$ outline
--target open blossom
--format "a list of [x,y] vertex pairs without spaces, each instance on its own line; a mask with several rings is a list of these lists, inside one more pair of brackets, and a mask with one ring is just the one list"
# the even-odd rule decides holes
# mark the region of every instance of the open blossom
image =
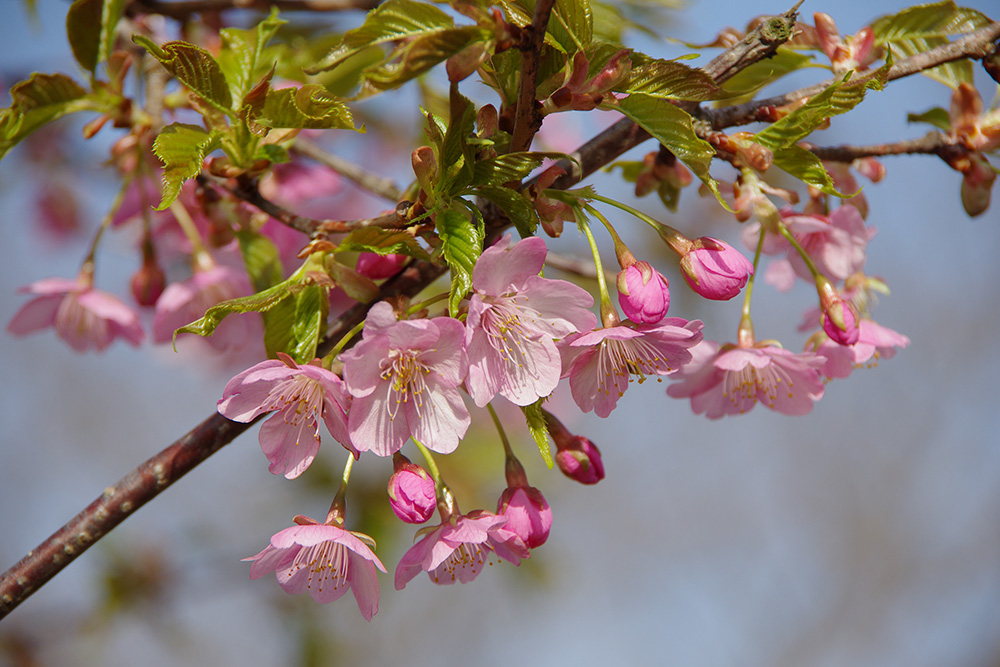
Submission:
[[858,339],[856,343],[846,346],[829,339],[824,340],[815,346],[815,352],[826,359],[821,371],[827,378],[847,378],[854,369],[864,365],[875,365],[880,358],[888,359],[895,355],[897,348],[902,349],[909,345],[910,341],[908,337],[868,319],[861,319],[858,323]]
[[[199,269],[187,280],[169,284],[156,302],[153,332],[154,342],[163,343],[172,341],[174,331],[201,318],[209,308],[221,302],[250,294],[252,290],[245,272],[223,265],[218,265],[207,269]],[[243,317],[235,314],[226,318],[206,340],[217,349],[241,348],[249,343],[252,333]]]
[[686,321],[680,318],[667,318],[657,325],[638,325],[628,322],[620,325],[568,336],[559,343],[563,358],[563,376],[569,376],[572,397],[583,412],[593,411],[600,417],[607,417],[613,410],[634,375],[641,384],[647,376],[662,376],[672,373],[691,360],[690,348],[702,340],[702,321]]
[[380,302],[370,309],[363,331],[363,339],[351,349],[341,354],[346,385],[354,398],[348,421],[349,436],[360,451],[371,451],[378,456],[388,456],[399,450],[410,436],[431,449],[441,453],[453,452],[470,425],[470,417],[458,389],[467,374],[468,364],[464,346],[465,330],[459,321],[449,317],[398,321],[389,303]]
[[704,414],[711,419],[748,412],[758,401],[769,408],[788,415],[803,415],[811,411],[814,402],[820,399],[825,391],[819,372],[826,359],[818,355],[807,352],[796,354],[776,346],[760,344],[750,347],[740,347],[730,344],[720,347],[715,341],[704,341],[691,350],[693,361],[672,377],[681,381],[667,388],[668,395],[677,398],[690,398],[692,409],[696,414]]
[[504,528],[508,518],[483,511],[476,511],[466,515],[455,515],[437,527],[422,529],[429,532],[403,555],[397,567],[395,574],[395,588],[401,591],[420,571],[426,571],[433,583],[445,585],[457,582],[468,583],[475,579],[489,561],[490,556],[494,554],[499,558],[519,566],[521,559],[530,557],[528,549],[520,538],[513,532]]
[[307,591],[314,600],[320,603],[327,603],[337,600],[351,589],[362,614],[369,622],[378,611],[379,587],[375,567],[384,573],[388,571],[366,543],[374,544],[370,537],[332,525],[320,524],[305,517],[296,517],[297,525],[285,529],[272,536],[269,545],[256,555],[242,560],[252,562],[250,574],[251,579],[256,579],[273,571],[281,588],[290,594],[300,594]]
[[89,275],[82,274],[78,279],[50,278],[37,281],[18,290],[23,293],[29,293],[37,295],[17,312],[7,325],[7,331],[14,335],[23,336],[50,327],[54,328],[58,336],[78,352],[84,352],[91,348],[102,352],[116,338],[121,338],[135,347],[142,342],[144,335],[137,314],[113,295],[93,288]]
[[703,237],[694,241],[694,247],[681,258],[680,266],[685,280],[694,292],[705,298],[716,300],[729,300],[739,294],[754,271],[753,264],[741,253],[731,246],[721,241],[708,237]]
[[639,324],[656,324],[663,320],[669,310],[670,298],[669,285],[666,278],[645,261],[638,261],[620,271],[617,278],[618,298],[619,304],[627,318]]
[[320,446],[319,419],[323,420],[331,434],[346,448],[357,456],[347,431],[346,412],[351,399],[344,384],[336,374],[315,364],[298,365],[287,355],[279,353],[281,359],[264,361],[240,373],[227,384],[218,405],[219,413],[233,421],[248,422],[267,412],[276,412],[260,427],[259,440],[262,449],[270,462],[269,471],[292,479],[302,474],[314,460]]
[[538,274],[543,265],[546,252],[545,242],[537,237],[526,238],[509,248],[509,234],[481,254],[473,273],[473,295],[470,301],[465,336],[469,365],[466,386],[477,406],[483,407],[498,394],[518,405],[526,406],[551,393],[559,382],[561,372],[560,355],[553,339],[593,327],[597,318],[587,309],[594,303],[591,295],[581,288],[566,281],[541,278]]

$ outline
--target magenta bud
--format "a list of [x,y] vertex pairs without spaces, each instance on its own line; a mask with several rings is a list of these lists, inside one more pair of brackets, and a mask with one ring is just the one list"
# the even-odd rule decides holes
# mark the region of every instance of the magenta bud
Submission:
[[133,296],[138,304],[142,306],[154,306],[166,287],[166,279],[163,269],[155,262],[144,262],[131,279],[131,288]]
[[670,302],[670,295],[667,279],[652,268],[648,262],[639,261],[622,270],[618,275],[618,301],[627,318],[638,324],[655,324],[660,322],[666,317]]
[[605,477],[605,473],[599,449],[588,439],[581,436],[574,436],[571,443],[558,451],[555,457],[555,462],[565,475],[583,484],[595,484]]
[[422,468],[412,463],[404,456],[397,452],[393,457],[394,471],[388,482],[388,491],[391,509],[404,522],[417,524],[426,522],[434,513],[436,506],[436,497],[434,480]]
[[693,291],[706,298],[716,300],[728,300],[738,295],[754,271],[752,263],[738,251],[728,244],[709,237],[702,237],[694,242],[692,249],[682,257],[680,264],[685,280]]
[[497,514],[506,516],[508,520],[504,528],[513,532],[522,539],[527,547],[532,549],[542,545],[548,538],[552,523],[552,509],[537,488],[528,486],[518,486],[505,489],[498,502]]
[[858,317],[853,306],[843,300],[838,295],[830,299],[823,299],[822,306],[821,322],[822,328],[831,340],[841,345],[852,345],[858,342],[859,336]]
[[359,255],[355,269],[361,275],[374,280],[388,278],[398,273],[408,258],[404,255],[393,254],[381,255],[374,253],[363,252]]

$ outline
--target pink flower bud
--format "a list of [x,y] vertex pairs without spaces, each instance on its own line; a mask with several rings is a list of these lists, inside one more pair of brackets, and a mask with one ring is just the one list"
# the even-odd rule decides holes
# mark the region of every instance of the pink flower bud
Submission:
[[666,317],[670,301],[668,282],[666,278],[652,268],[648,262],[639,261],[623,269],[618,275],[617,283],[619,304],[628,318],[638,324],[655,324],[660,322]]
[[563,448],[559,448],[555,457],[555,462],[565,475],[583,484],[595,484],[605,477],[605,473],[599,449],[588,439],[581,436],[573,436],[572,441]]
[[155,305],[166,286],[166,279],[164,271],[155,260],[144,263],[131,278],[131,288],[133,296],[139,305],[150,307]]
[[359,255],[355,269],[361,275],[374,280],[387,278],[392,276],[399,272],[408,257],[404,255],[393,254],[381,255],[374,253],[363,252]]
[[693,248],[682,257],[680,267],[686,281],[693,291],[706,298],[716,300],[728,300],[738,295],[754,271],[753,264],[738,251],[728,244],[709,237],[703,237],[694,241]]
[[390,497],[390,505],[394,513],[403,521],[409,523],[424,523],[433,515],[436,505],[435,481],[421,468],[409,462],[407,458],[397,452],[393,458],[395,471],[388,481],[388,493]]
[[858,342],[859,337],[858,318],[852,306],[838,296],[830,303],[824,305],[821,320],[821,324],[824,331],[834,342],[845,346],[852,345]]
[[504,527],[521,538],[527,547],[532,549],[544,544],[548,537],[552,523],[552,510],[538,489],[528,486],[518,486],[506,488],[498,502],[497,514],[506,516],[508,520]]

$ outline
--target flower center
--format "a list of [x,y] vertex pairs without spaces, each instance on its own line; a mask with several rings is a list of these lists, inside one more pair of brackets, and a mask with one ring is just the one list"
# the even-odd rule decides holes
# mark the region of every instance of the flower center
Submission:
[[769,407],[773,408],[781,385],[783,384],[788,388],[790,397],[793,384],[790,374],[772,361],[768,365],[758,368],[749,363],[739,371],[731,371],[724,374],[723,387],[723,396],[729,397],[734,406],[744,400],[754,401],[758,399]]
[[422,416],[421,411],[423,404],[423,394],[427,390],[425,378],[431,372],[417,357],[417,353],[410,350],[391,350],[388,359],[381,362],[381,379],[388,380],[387,397],[387,407],[391,419],[394,419],[401,404],[412,401],[418,417]]
[[92,311],[83,306],[79,302],[77,294],[68,294],[61,300],[56,313],[54,327],[65,339],[68,335],[71,339],[91,341],[96,344],[108,338],[108,324],[106,320],[98,316]]
[[482,327],[486,334],[490,345],[498,354],[519,367],[524,365],[525,353],[521,343],[529,337],[530,328],[522,320],[522,315],[531,320],[530,313],[523,308],[518,306],[514,298],[506,297],[501,297],[495,301],[490,300],[490,307],[483,313],[482,322]]
[[325,394],[323,387],[318,381],[301,373],[297,373],[275,384],[270,391],[262,406],[266,411],[282,411],[285,423],[292,425],[299,425],[307,420],[311,423],[317,422],[317,415],[322,413]]
[[489,552],[483,548],[481,544],[475,543],[462,543],[432,572],[434,583],[440,583],[440,578],[443,576],[453,582],[458,578],[462,582],[470,581],[480,573],[488,561]]
[[638,383],[643,383],[648,375],[664,375],[672,370],[656,347],[640,337],[625,340],[606,338],[601,341],[598,353],[598,377],[600,378],[598,390],[606,393],[610,392],[609,384],[613,385],[622,396],[624,389],[622,383],[632,382],[631,376],[638,376]]
[[342,587],[350,587],[350,582],[348,578],[349,566],[348,549],[342,544],[331,541],[326,541],[319,544],[300,549],[293,559],[292,568],[293,575],[304,567],[309,571],[307,586],[311,591],[315,585],[317,591],[321,592],[332,584],[332,588],[336,592]]

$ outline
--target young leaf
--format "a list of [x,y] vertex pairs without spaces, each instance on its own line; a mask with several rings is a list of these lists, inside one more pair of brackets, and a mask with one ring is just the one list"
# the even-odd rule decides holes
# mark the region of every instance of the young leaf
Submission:
[[553,468],[554,464],[550,449],[548,430],[546,426],[546,421],[542,409],[542,405],[546,399],[544,397],[530,405],[522,407],[528,429],[536,443],[543,459],[549,469]]
[[241,104],[248,93],[272,65],[262,61],[262,55],[267,44],[277,31],[286,21],[278,18],[277,8],[272,7],[271,14],[252,29],[226,28],[220,31],[222,47],[218,62],[231,86],[232,97]]
[[99,109],[99,104],[78,84],[66,75],[34,73],[28,80],[17,83],[10,90],[12,101],[11,108],[0,110],[0,159],[4,156],[12,147],[42,125],[72,112],[89,109]]
[[269,128],[338,129],[356,129],[349,108],[342,102],[331,97],[324,87],[318,84],[307,84],[299,88],[269,89],[259,116],[254,119],[257,124]]
[[483,185],[476,187],[472,192],[490,201],[500,208],[513,224],[522,238],[532,236],[539,222],[537,213],[531,202],[522,194],[509,188]]
[[693,172],[715,195],[718,201],[728,210],[728,206],[723,200],[716,181],[710,175],[709,168],[716,151],[710,145],[696,135],[689,115],[667,101],[637,93],[619,101],[616,108],[648,132],[658,141],[665,146]]
[[457,316],[461,301],[472,287],[472,272],[482,251],[482,245],[485,235],[484,227],[471,219],[469,215],[453,208],[437,212],[435,218],[436,228],[442,243],[442,254],[452,273],[451,292],[449,299],[449,311],[452,317]]
[[632,66],[628,77],[613,89],[617,92],[632,93],[642,93],[654,97],[701,101],[714,99],[720,96],[722,91],[712,78],[697,69],[692,68],[677,61],[654,59],[639,53],[633,53],[630,57],[632,61]]
[[116,27],[123,13],[125,0],[75,0],[67,11],[66,23],[68,40],[76,61],[85,69],[93,73],[99,63],[106,60],[113,47]]
[[752,99],[757,90],[768,84],[773,82],[793,71],[807,67],[813,67],[813,55],[783,46],[778,48],[774,56],[764,60],[754,63],[740,71],[722,84],[723,90],[730,95],[725,98],[725,104],[741,104]]
[[836,190],[832,178],[823,166],[819,158],[811,152],[795,144],[775,150],[773,164],[779,168],[806,183],[828,194],[840,197],[848,197],[852,194],[845,194]]
[[376,253],[380,255],[397,254],[410,256],[427,261],[431,259],[427,252],[412,235],[400,230],[394,230],[377,227],[363,227],[349,233],[338,245],[337,252],[351,251]]
[[483,160],[475,162],[472,179],[472,185],[484,185],[499,186],[511,182],[521,182],[529,173],[540,165],[545,157],[552,157],[556,159],[567,157],[563,154],[554,153],[518,152],[505,154],[488,160]]
[[940,107],[935,107],[919,114],[909,113],[907,116],[908,123],[926,123],[946,132],[951,130],[951,119],[948,111]]
[[251,295],[221,302],[208,309],[203,317],[198,320],[176,330],[175,336],[180,333],[191,333],[204,337],[210,336],[221,322],[230,314],[237,313],[257,312],[266,313],[287,298],[303,288],[302,283],[294,283],[290,280],[278,284],[264,291]]
[[233,104],[229,86],[220,66],[208,51],[198,46],[181,41],[171,41],[159,46],[144,36],[136,34],[132,38],[134,42],[142,46],[152,55],[179,81],[204,100],[222,112],[231,113]]
[[467,186],[473,180],[474,152],[469,143],[469,136],[474,132],[476,111],[471,102],[457,91],[457,86],[453,84],[450,97],[450,106],[451,116],[442,141],[438,157],[439,174],[436,195],[447,196],[454,192]]
[[241,230],[236,233],[244,263],[254,289],[261,292],[283,281],[284,275],[277,248],[269,238],[258,232],[246,230]]
[[164,164],[162,198],[157,210],[164,210],[176,199],[183,183],[199,173],[206,155],[216,148],[218,143],[218,134],[214,132],[210,133],[198,126],[176,123],[164,128],[153,143],[153,151]]
[[384,62],[376,66],[367,68],[362,72],[365,83],[358,97],[366,96],[397,87],[403,83],[421,74],[473,44],[477,42],[485,42],[492,38],[492,32],[477,26],[464,26],[445,29],[418,36],[402,44],[390,54]]
[[290,294],[286,291],[286,296],[270,308],[262,312],[265,330],[264,342],[268,357],[275,358],[278,352],[286,353],[298,363],[307,363],[315,358],[317,345],[324,332],[329,303],[326,289],[317,285],[305,285],[299,284],[297,289]]

